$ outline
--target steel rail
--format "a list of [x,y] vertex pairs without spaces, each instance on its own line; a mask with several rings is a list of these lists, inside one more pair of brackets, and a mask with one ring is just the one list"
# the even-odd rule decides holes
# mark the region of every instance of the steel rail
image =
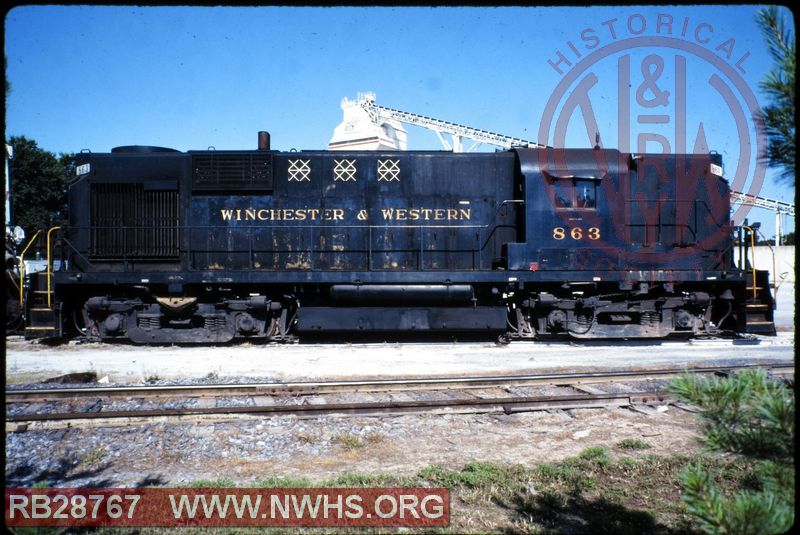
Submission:
[[5,390],[6,403],[23,403],[31,400],[46,401],[68,398],[105,396],[110,397],[163,396],[212,396],[256,394],[290,394],[294,395],[330,393],[343,391],[356,392],[459,388],[479,388],[495,386],[518,386],[540,384],[575,384],[595,382],[609,382],[673,377],[687,372],[727,374],[748,369],[762,368],[781,373],[793,373],[794,364],[769,364],[684,368],[668,368],[648,370],[618,370],[612,371],[494,376],[444,377],[394,379],[329,381],[317,381],[197,385],[167,385],[145,386],[20,389]]
[[396,411],[428,411],[434,409],[468,407],[479,408],[487,412],[496,410],[508,413],[528,410],[552,408],[573,408],[577,406],[593,406],[626,405],[659,401],[664,401],[670,394],[663,392],[630,392],[621,393],[510,397],[506,398],[473,398],[397,401],[393,400],[374,402],[329,403],[314,405],[305,404],[285,405],[221,407],[203,407],[90,412],[72,412],[19,415],[7,415],[6,422],[13,423],[70,420],[87,420],[133,418],[174,417],[207,415],[268,415],[353,413],[363,415]]

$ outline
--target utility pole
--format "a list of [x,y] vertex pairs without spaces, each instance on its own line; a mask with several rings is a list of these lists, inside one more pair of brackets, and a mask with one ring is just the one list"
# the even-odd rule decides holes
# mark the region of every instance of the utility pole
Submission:
[[6,151],[5,166],[5,221],[7,234],[12,233],[11,220],[11,205],[10,201],[11,197],[10,188],[10,160],[13,156],[13,148],[11,145],[5,144]]

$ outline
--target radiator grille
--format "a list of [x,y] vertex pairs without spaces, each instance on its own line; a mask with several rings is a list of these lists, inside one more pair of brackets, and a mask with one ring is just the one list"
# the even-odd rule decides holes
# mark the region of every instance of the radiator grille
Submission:
[[98,183],[91,186],[91,244],[90,255],[95,258],[152,258],[156,259],[177,258],[179,253],[179,208],[177,191],[157,191],[145,190],[143,183]]
[[193,154],[193,191],[202,191],[247,190],[271,191],[273,187],[272,168],[272,156],[268,154],[247,153],[243,154],[212,154]]

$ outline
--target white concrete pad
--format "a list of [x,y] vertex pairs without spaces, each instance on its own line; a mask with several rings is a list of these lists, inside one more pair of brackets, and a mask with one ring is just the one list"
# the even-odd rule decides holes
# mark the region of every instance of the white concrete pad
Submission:
[[261,377],[276,380],[292,380],[338,378],[363,378],[460,374],[512,374],[556,369],[593,367],[620,368],[639,366],[705,365],[736,362],[792,362],[794,355],[793,333],[782,332],[776,337],[758,337],[755,342],[724,340],[709,340],[626,343],[515,342],[508,345],[498,345],[491,343],[431,343],[252,345],[213,347],[161,347],[153,348],[92,344],[51,347],[30,344],[20,340],[7,342],[6,378],[8,382],[19,382],[77,372],[96,371],[100,377],[108,375],[112,381],[129,382],[150,378],[202,378],[211,374],[223,377]]

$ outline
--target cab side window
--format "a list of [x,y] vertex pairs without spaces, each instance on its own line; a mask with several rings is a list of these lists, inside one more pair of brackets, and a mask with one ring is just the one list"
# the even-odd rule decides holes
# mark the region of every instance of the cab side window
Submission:
[[574,208],[588,208],[592,209],[596,208],[596,184],[594,180],[574,179],[575,188]]
[[551,182],[553,189],[553,198],[556,209],[596,209],[597,205],[597,187],[598,181],[592,178],[582,178],[570,176],[568,177],[551,177]]
[[572,185],[570,181],[564,180],[553,180],[554,196],[554,201],[556,208],[570,208],[572,205]]

